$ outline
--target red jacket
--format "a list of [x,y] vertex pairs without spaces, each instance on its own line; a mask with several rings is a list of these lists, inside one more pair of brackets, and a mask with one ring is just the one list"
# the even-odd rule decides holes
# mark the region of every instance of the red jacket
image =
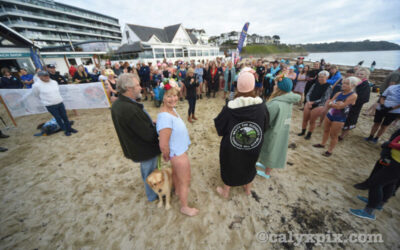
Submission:
[[72,75],[72,78],[75,74],[75,73],[77,70],[72,64],[69,69],[69,73],[71,77]]

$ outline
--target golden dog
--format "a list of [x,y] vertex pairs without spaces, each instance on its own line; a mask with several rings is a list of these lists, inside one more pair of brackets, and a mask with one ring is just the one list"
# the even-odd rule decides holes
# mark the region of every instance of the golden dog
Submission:
[[165,208],[166,210],[170,209],[170,197],[173,183],[172,182],[172,168],[165,168],[160,170],[156,169],[147,177],[146,181],[149,186],[158,194],[159,200],[158,207],[162,207],[163,201],[162,196],[165,195],[166,199],[166,203]]

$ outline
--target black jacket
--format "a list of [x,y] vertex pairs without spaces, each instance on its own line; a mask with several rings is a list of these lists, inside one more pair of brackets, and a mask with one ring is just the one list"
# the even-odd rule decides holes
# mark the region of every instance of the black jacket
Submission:
[[369,102],[370,96],[370,86],[368,81],[367,80],[356,86],[355,91],[357,94],[357,98],[356,102],[354,106],[361,106],[365,103]]
[[84,72],[81,77],[78,72],[79,71],[76,71],[74,77],[73,75],[73,79],[74,83],[77,79],[79,83],[87,83],[92,82],[92,81],[89,74],[87,73],[86,72],[86,76]]
[[23,88],[23,84],[22,83],[17,77],[13,76],[9,77],[11,78],[3,77],[1,77],[0,80],[0,89],[19,89]]
[[209,70],[207,72],[207,79],[208,83],[213,84],[218,84],[219,82],[219,78],[220,74],[218,73],[218,69],[217,67],[217,71],[213,78],[212,77],[211,70],[213,69],[209,68]]
[[[200,86],[199,85],[199,83],[197,81],[195,76],[191,77],[186,77],[184,81],[184,85],[185,85],[187,91],[186,96],[187,99],[192,98],[196,98],[196,87]],[[190,83],[191,79],[194,79],[194,82],[192,84]]]
[[57,72],[54,74],[49,73],[49,75],[51,79],[56,81],[59,85],[67,84],[68,83],[64,77],[62,76]]
[[136,162],[142,162],[150,159],[161,153],[159,146],[158,136],[155,125],[147,114],[144,112],[142,104],[136,103],[129,98],[123,95],[119,95],[118,99],[113,104],[111,110],[112,119],[123,151],[125,156],[126,157]]
[[246,106],[240,105],[236,108],[230,108],[232,102],[236,102],[236,99],[228,103],[214,120],[218,135],[223,137],[220,146],[220,165],[221,177],[224,183],[229,186],[240,186],[250,183],[254,178],[256,174],[256,170],[255,165],[260,153],[261,148],[263,144],[264,133],[269,123],[269,114],[265,104],[259,97],[259,103]]

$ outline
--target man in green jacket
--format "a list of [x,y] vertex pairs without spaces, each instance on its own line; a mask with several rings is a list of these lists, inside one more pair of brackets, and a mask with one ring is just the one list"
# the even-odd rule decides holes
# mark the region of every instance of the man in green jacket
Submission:
[[155,125],[149,115],[141,104],[136,101],[141,98],[141,89],[138,77],[133,74],[124,73],[119,76],[117,83],[117,90],[119,94],[118,98],[113,104],[111,110],[112,119],[124,154],[127,158],[140,163],[142,179],[143,179],[145,186],[146,194],[149,201],[153,201],[157,199],[157,194],[150,188],[146,182],[146,178],[156,169],[157,165],[158,156],[161,152],[159,148],[159,143],[158,136]]

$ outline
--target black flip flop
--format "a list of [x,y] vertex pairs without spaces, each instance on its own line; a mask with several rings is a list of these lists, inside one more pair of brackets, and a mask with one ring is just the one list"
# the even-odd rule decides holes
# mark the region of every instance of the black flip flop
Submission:
[[329,157],[333,154],[327,151],[322,154],[322,155],[326,157]]

